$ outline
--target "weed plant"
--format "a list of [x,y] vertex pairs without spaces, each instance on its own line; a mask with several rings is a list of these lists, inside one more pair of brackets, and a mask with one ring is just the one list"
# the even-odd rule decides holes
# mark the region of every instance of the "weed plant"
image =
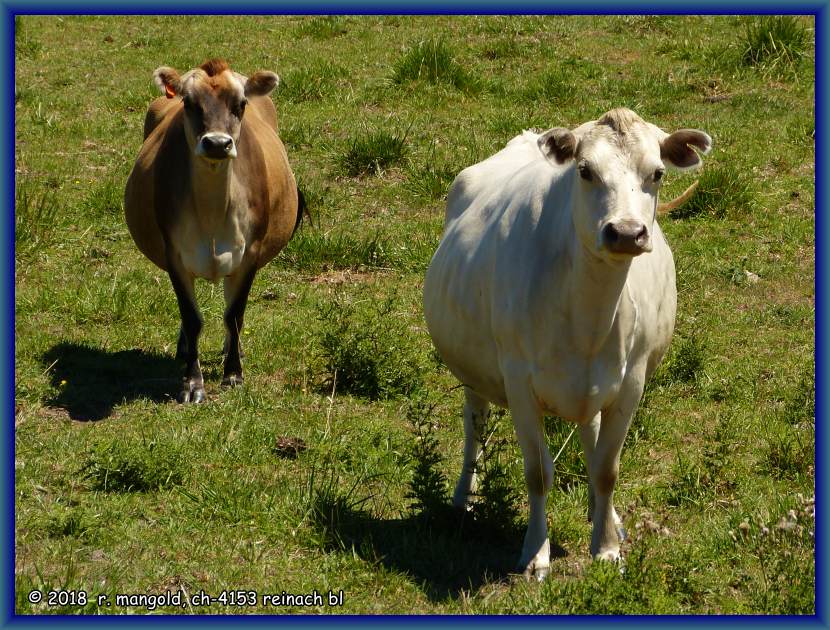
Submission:
[[431,405],[425,397],[419,395],[412,398],[407,406],[407,421],[411,426],[414,439],[411,446],[413,470],[406,497],[411,503],[410,509],[414,515],[430,523],[435,522],[442,523],[446,522],[450,511],[448,489],[448,481],[442,469],[443,460],[436,435],[438,427],[433,416],[435,404]]
[[521,527],[519,523],[520,486],[509,472],[509,445],[512,438],[512,425],[507,436],[501,435],[500,425],[506,414],[502,409],[491,413],[486,421],[482,423],[482,449],[476,464],[476,474],[478,481],[475,497],[471,505],[471,511],[477,531],[489,538],[503,541],[512,540],[521,535]]
[[422,359],[409,345],[398,313],[399,301],[394,295],[377,302],[371,301],[355,302],[349,301],[342,295],[336,295],[330,303],[321,306],[318,315],[322,330],[320,337],[321,353],[326,373],[339,391],[375,400],[415,394],[422,386]]

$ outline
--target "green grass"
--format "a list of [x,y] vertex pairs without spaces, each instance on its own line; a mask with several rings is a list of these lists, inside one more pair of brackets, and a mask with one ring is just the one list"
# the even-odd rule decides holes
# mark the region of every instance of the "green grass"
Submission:
[[655,375],[655,382],[662,384],[675,382],[688,383],[696,383],[703,372],[706,354],[705,341],[698,336],[694,334],[687,338],[676,338],[670,354],[664,360],[659,373]]
[[728,213],[732,213],[736,216],[749,214],[757,205],[756,196],[748,179],[736,166],[714,165],[702,173],[699,179],[699,184],[694,196],[685,204],[672,211],[672,216],[679,219],[692,217],[705,214],[718,218],[723,218]]
[[[279,593],[344,592],[343,607],[209,606],[160,610],[167,613],[540,614],[801,614],[814,612],[815,560],[815,202],[814,21],[801,16],[227,16],[20,16],[15,19],[15,608],[20,614],[144,613],[142,607],[31,604],[30,590],[71,589],[96,594],[253,590]],[[677,266],[678,313],[672,347],[648,386],[623,450],[615,503],[628,531],[625,571],[591,562],[584,460],[573,426],[553,417],[544,423],[556,475],[547,508],[552,554],[550,579],[540,585],[513,577],[528,513],[522,462],[509,416],[493,411],[474,510],[458,515],[448,504],[461,465],[463,392],[433,351],[421,311],[423,276],[441,235],[445,194],[458,171],[492,154],[524,129],[579,125],[616,106],[629,106],[662,129],[703,128],[715,141],[700,173],[668,173],[661,198],[669,200],[700,178],[693,200],[661,221]],[[169,278],[138,253],[123,222],[122,188],[139,149],[145,107],[157,93],[151,72],[162,63],[185,71],[216,55],[244,74],[267,68],[283,78],[273,96],[286,149],[313,216],[254,283],[244,324],[245,384],[222,391],[223,288],[199,281],[196,291],[205,321],[201,351],[208,400],[195,408],[174,403],[182,369],[174,359],[180,319]]]
[[424,81],[435,84],[444,83],[463,91],[473,91],[480,88],[480,81],[468,73],[462,65],[455,60],[453,52],[443,39],[433,39],[421,40],[411,47],[394,65],[392,80],[396,85],[414,81]]
[[383,168],[400,163],[406,154],[407,146],[407,136],[380,130],[359,135],[351,139],[341,159],[341,163],[344,170],[350,177],[373,174],[380,174]]
[[33,255],[48,246],[54,234],[59,216],[58,197],[56,192],[52,189],[39,187],[32,183],[26,182],[20,182],[17,186],[15,192],[15,251],[19,256],[28,255]]
[[310,37],[315,39],[324,40],[333,38],[344,34],[348,32],[343,16],[321,16],[307,19],[294,29],[294,33],[300,37]]
[[398,262],[393,252],[386,251],[393,249],[392,243],[383,243],[378,235],[367,238],[355,237],[348,234],[340,233],[333,235],[317,230],[304,228],[296,234],[282,255],[282,264],[288,267],[306,271],[317,272],[330,269],[356,269],[392,267]]
[[108,492],[142,492],[151,491],[182,484],[187,473],[186,464],[179,448],[169,441],[159,441],[142,438],[141,443],[125,444],[120,442],[101,445],[91,453],[81,471],[92,489]]
[[345,78],[345,70],[341,67],[329,64],[318,64],[313,66],[300,68],[289,72],[281,76],[280,84],[277,93],[277,97],[280,102],[288,102],[297,103],[309,101],[318,101],[331,98],[340,86],[340,82]]
[[409,171],[405,187],[415,195],[422,204],[434,203],[445,199],[450,186],[457,173],[448,166],[438,166],[431,163],[422,167],[412,167]]
[[746,27],[742,43],[744,47],[742,59],[746,65],[773,68],[778,65],[792,65],[800,63],[803,57],[809,52],[810,36],[802,22],[793,16],[765,16],[755,20]]

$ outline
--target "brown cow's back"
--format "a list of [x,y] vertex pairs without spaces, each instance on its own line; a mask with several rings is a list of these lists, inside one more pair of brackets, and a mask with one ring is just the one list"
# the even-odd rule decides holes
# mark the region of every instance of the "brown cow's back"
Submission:
[[161,97],[152,102],[145,117],[144,133],[145,140],[126,185],[125,196],[125,214],[128,228],[139,250],[161,269],[167,270],[164,248],[164,242],[157,221],[153,202],[155,190],[154,186],[153,167],[167,132],[173,120],[182,110],[181,101]]
[[[262,150],[262,157],[267,177],[271,213],[260,218],[265,225],[264,235],[257,257],[257,268],[261,267],[274,258],[279,251],[286,245],[293,233],[296,222],[298,199],[296,182],[289,165],[286,150],[277,132],[277,119],[276,110],[270,97],[254,97],[249,100],[249,106],[240,141],[240,151],[242,151],[242,142],[253,134]],[[256,174],[253,164],[251,170],[245,169],[245,173],[249,176]]]

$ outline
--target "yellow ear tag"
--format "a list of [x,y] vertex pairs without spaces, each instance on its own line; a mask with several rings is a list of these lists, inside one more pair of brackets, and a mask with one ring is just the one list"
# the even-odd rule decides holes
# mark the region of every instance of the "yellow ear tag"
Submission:
[[165,84],[164,86],[165,90],[165,94],[168,99],[169,99],[173,98],[176,94],[174,90],[169,85]]

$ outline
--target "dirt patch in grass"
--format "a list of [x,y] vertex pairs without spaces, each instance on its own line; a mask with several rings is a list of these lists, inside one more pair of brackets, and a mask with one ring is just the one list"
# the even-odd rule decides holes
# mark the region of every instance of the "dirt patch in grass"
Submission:
[[323,272],[307,280],[314,285],[335,285],[352,284],[373,282],[378,276],[377,272],[371,273],[369,272],[355,271],[347,269],[341,270],[332,270]]

